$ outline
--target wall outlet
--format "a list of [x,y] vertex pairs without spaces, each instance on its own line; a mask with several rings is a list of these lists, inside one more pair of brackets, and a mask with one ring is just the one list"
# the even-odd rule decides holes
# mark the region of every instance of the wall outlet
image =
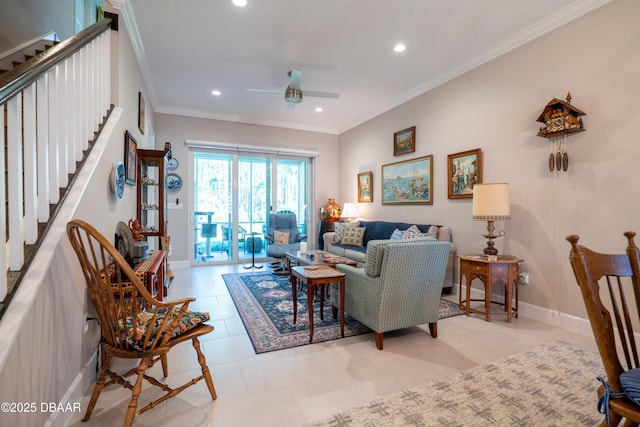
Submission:
[[518,274],[518,280],[520,284],[529,284],[529,273],[522,272]]

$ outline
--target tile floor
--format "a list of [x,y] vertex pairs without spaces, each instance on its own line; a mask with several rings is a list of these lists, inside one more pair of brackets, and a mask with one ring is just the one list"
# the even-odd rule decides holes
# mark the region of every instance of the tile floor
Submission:
[[[169,292],[170,300],[194,295],[198,300],[190,307],[210,312],[215,331],[202,339],[202,345],[219,398],[215,401],[211,400],[205,384],[201,382],[135,419],[135,426],[230,426],[300,426],[321,420],[333,414],[387,395],[441,378],[527,350],[540,344],[562,339],[595,351],[592,338],[522,317],[509,324],[499,317],[489,323],[478,317],[460,316],[443,320],[438,323],[439,338],[432,339],[426,325],[386,334],[383,352],[376,349],[371,334],[256,355],[221,276],[228,272],[246,272],[241,265],[231,266],[200,267],[177,271]],[[129,398],[129,392],[121,387],[113,386],[104,390],[89,421],[81,424],[81,414],[74,416],[69,426],[121,426]],[[199,375],[200,371],[191,344],[185,343],[173,349],[169,356],[169,384],[179,384]],[[153,386],[145,386],[141,396],[141,406],[158,393]],[[93,385],[85,393],[81,403],[85,410]],[[159,364],[153,368],[157,375],[160,371]]]

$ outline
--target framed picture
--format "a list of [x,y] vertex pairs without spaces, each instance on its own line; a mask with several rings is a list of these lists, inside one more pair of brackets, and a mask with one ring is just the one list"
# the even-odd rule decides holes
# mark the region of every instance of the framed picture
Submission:
[[139,92],[139,98],[138,119],[138,127],[142,135],[143,133],[144,136],[145,126],[145,103],[144,98],[141,92]]
[[406,161],[389,164],[382,166],[382,204],[433,204],[432,191],[433,161],[433,155],[426,156]]
[[369,172],[358,173],[358,202],[373,202],[373,172],[369,171]]
[[394,133],[394,156],[415,152],[415,147],[416,127],[414,126]]
[[138,152],[137,154],[137,143],[129,131],[126,131],[125,136],[125,181],[127,184],[134,185],[136,184]]
[[477,183],[482,183],[482,153],[481,149],[476,149],[448,155],[448,199],[465,198],[472,198],[473,194],[473,185]]

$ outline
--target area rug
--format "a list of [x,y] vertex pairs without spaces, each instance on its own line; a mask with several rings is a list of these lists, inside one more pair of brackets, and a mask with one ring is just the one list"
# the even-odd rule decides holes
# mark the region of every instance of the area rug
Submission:
[[597,401],[596,390],[600,383],[595,378],[605,372],[598,354],[561,341],[553,343],[539,346],[529,351],[457,374],[449,378],[417,387],[371,402],[367,405],[340,413],[313,425],[317,427],[442,426],[599,426],[605,416],[598,414],[596,407]]
[[[277,276],[268,272],[258,273],[246,273],[226,274],[222,276],[239,313],[257,354],[309,344],[309,329],[306,290],[298,291],[298,305],[297,322],[293,325],[293,304],[291,294],[291,287],[288,276]],[[317,343],[341,338],[339,320],[334,320],[331,313],[331,304],[327,301],[324,305],[324,322],[319,317],[319,302],[314,302],[314,333],[313,342]],[[371,332],[371,330],[345,313],[345,337],[353,336]],[[440,308],[440,319],[463,314],[465,310],[460,310],[457,303],[441,299]]]

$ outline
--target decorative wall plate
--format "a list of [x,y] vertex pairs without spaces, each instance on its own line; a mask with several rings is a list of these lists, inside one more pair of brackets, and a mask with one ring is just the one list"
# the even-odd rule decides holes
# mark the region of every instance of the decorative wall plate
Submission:
[[177,169],[179,165],[179,161],[174,157],[172,157],[167,163],[167,169],[169,170],[173,170]]
[[181,189],[182,185],[182,179],[178,174],[174,173],[168,173],[165,178],[165,186],[168,191],[177,191]]
[[115,195],[118,201],[123,199],[125,181],[125,172],[124,163],[120,160],[113,168],[111,172],[110,179],[111,190]]

